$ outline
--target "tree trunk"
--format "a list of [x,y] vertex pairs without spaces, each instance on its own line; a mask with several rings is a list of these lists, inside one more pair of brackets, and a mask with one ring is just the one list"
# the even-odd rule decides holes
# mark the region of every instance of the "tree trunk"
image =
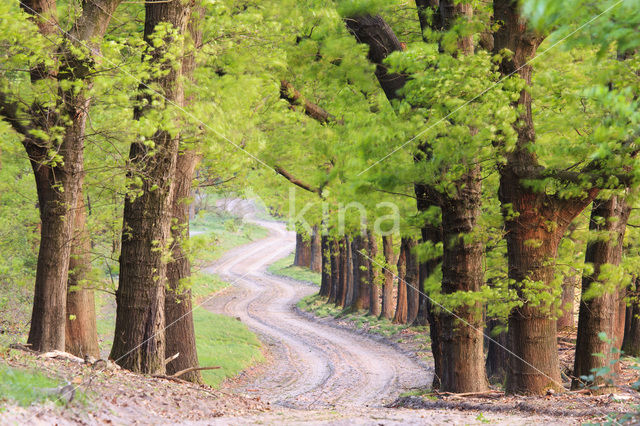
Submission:
[[[443,253],[442,270],[442,294],[451,294],[459,292],[479,292],[484,282],[483,263],[483,245],[477,237],[468,238],[473,234],[481,213],[481,183],[479,167],[474,167],[457,182],[457,195],[445,197],[442,206]],[[487,389],[487,383],[483,347],[483,329],[482,308],[479,302],[471,306],[466,305],[450,308],[454,315],[445,311],[441,312],[442,334],[440,340],[442,347],[442,365],[441,390],[447,392],[479,392]]]
[[311,241],[311,255],[310,267],[313,272],[321,273],[322,268],[322,247],[321,236],[317,226],[314,226]]
[[398,284],[396,308],[393,323],[400,324],[407,324],[407,285],[405,280],[406,272],[408,251],[410,250],[411,239],[403,237],[401,240],[400,252],[398,257],[397,266],[397,277]]
[[[119,285],[116,294],[117,309],[114,341],[110,357],[123,367],[136,372],[161,374],[165,372],[165,287],[167,283],[166,253],[170,236],[171,208],[174,190],[171,183],[175,176],[179,140],[179,136],[160,129],[153,135],[154,149],[139,140],[131,144],[129,178],[138,177],[143,181],[135,197],[130,194],[125,199]],[[161,3],[146,3],[144,36],[147,43],[152,44],[151,37],[157,25],[165,22],[171,24],[180,36],[185,33],[190,13],[190,6],[182,2],[165,2]],[[165,57],[166,47],[181,42],[167,33],[162,48],[156,47],[148,52],[154,63],[166,72],[151,82],[160,87],[167,99],[179,105],[183,102],[181,67],[175,67],[172,60]],[[135,118],[140,119],[153,102],[146,93],[147,107],[135,110]]]
[[[636,357],[640,356],[640,304],[637,299],[637,295],[634,295],[631,306],[627,308],[625,333],[623,342],[622,349],[626,355]],[[635,282],[636,292],[640,283],[640,279],[636,278]]]
[[406,263],[405,277],[407,298],[407,324],[412,325],[417,317],[419,305],[418,268],[418,264],[416,254],[412,251],[416,244],[416,240],[411,240],[405,255]]
[[491,319],[487,322],[486,331],[487,335],[492,339],[486,339],[487,346],[486,371],[490,383],[495,384],[503,384],[506,376],[506,370],[509,360],[509,353],[505,350],[508,346],[506,327],[503,321],[496,319]]
[[[622,255],[622,247],[626,226],[631,208],[621,199],[615,196],[605,201],[596,200],[592,210],[589,230],[608,234],[595,241],[590,241],[587,245],[584,262],[593,264],[593,274],[583,276],[574,367],[574,374],[576,378],[592,374],[592,370],[610,366],[610,362],[618,359],[618,354],[612,350],[618,346],[617,338],[619,301],[620,292],[616,290],[590,298],[584,297],[592,285],[600,280],[600,274],[605,265],[619,265]],[[597,377],[593,384],[599,385],[614,378],[610,373],[602,377]],[[584,383],[575,378],[572,383],[572,388],[576,389]],[[598,337],[601,332],[605,332],[609,341],[604,341]]]
[[301,267],[309,267],[311,263],[311,241],[308,235],[304,234],[301,232],[296,232],[296,245],[295,252],[294,261],[293,265]]
[[[380,273],[378,265],[373,261],[369,261],[369,269],[370,283],[369,290],[370,288],[369,297],[369,315],[379,316],[381,312],[380,299],[379,272]],[[378,246],[376,237],[371,231],[368,235],[369,243],[369,254],[372,259],[376,259],[378,252]]]
[[[509,277],[523,304],[509,313],[508,334],[509,349],[516,355],[510,357],[507,371],[506,388],[507,393],[544,394],[550,387],[562,392],[556,335],[555,302],[546,307],[532,303],[526,292],[549,293],[553,291],[554,266],[559,242],[570,223],[594,198],[598,190],[592,190],[582,198],[565,199],[543,192],[537,192],[523,181],[537,178],[541,168],[531,147],[535,142],[535,132],[533,124],[531,90],[524,88],[515,106],[521,115],[514,125],[517,136],[516,147],[506,154],[507,162],[500,169],[500,180],[499,199],[502,204],[506,231]],[[505,49],[511,50],[512,55],[505,57],[499,67],[502,75],[507,76],[516,73],[523,79],[527,86],[531,85],[532,67],[528,62],[534,55],[543,38],[527,28],[524,18],[520,16],[518,3],[508,0],[494,0],[494,18],[503,23],[494,35],[494,52],[498,53]],[[534,289],[531,283],[537,283]]]
[[347,271],[349,266],[347,261],[348,239],[346,236],[341,239],[340,244],[339,266],[340,270],[339,291],[339,302],[337,303],[339,306],[344,308],[346,306],[346,302],[348,287],[348,273]]
[[369,273],[370,267],[370,261],[368,257],[370,253],[369,244],[369,240],[366,233],[357,237],[359,243],[357,247],[354,251],[354,256],[358,257],[357,268],[357,282],[353,285],[358,288],[354,300],[354,310],[367,310],[369,307],[370,294],[371,278]]
[[331,283],[330,242],[327,235],[321,234],[321,260],[322,264],[321,271],[321,284],[320,288],[319,295],[328,298],[331,290]]
[[564,277],[562,287],[562,313],[557,322],[557,326],[558,330],[567,329],[572,329],[574,326],[574,309],[575,291],[579,278],[577,275],[569,275]]
[[382,238],[384,258],[385,258],[384,281],[382,291],[382,298],[381,317],[392,320],[394,315],[393,293],[394,275],[392,270],[392,266],[395,262],[393,250],[393,239],[392,234],[388,236],[383,236]]
[[[167,286],[165,302],[166,337],[165,358],[169,358],[177,353],[181,354],[167,365],[167,374],[172,374],[185,369],[199,366],[196,344],[192,310],[192,300],[190,286],[185,282],[190,279],[191,273],[189,260],[183,249],[183,241],[188,240],[189,232],[188,205],[186,201],[190,198],[193,176],[199,157],[192,151],[186,151],[178,157],[176,169],[176,177],[174,181],[174,191],[171,209],[173,223],[171,232],[173,240],[172,253],[172,259],[167,266]],[[202,383],[202,378],[199,371],[192,371],[181,376],[182,379],[196,383]]]
[[320,238],[321,240],[321,284],[320,288],[319,295],[325,297],[329,297],[331,290],[331,265],[330,261],[331,257],[330,250],[330,244],[328,236],[322,234]]
[[86,224],[86,209],[82,195],[81,190],[75,212],[74,237],[69,265],[69,271],[66,307],[66,326],[65,351],[80,357],[87,355],[99,358],[99,349],[96,322],[95,300],[93,290],[85,289],[91,268],[91,243]]
[[[73,211],[80,195],[83,172],[83,156],[86,116],[90,103],[85,94],[91,83],[89,73],[92,54],[80,54],[62,44],[55,56],[61,60],[55,61],[57,68],[47,68],[45,64],[38,64],[30,70],[31,82],[49,78],[59,106],[53,109],[35,102],[27,112],[28,118],[18,117],[18,104],[7,102],[4,93],[0,93],[0,112],[9,122],[16,131],[24,136],[23,143],[34,170],[41,220],[41,235],[34,291],[34,300],[28,342],[35,351],[65,350],[67,284],[75,217]],[[102,37],[119,0],[105,0],[83,3],[82,13],[74,24],[69,39],[80,49],[79,44],[90,43]],[[56,2],[48,0],[22,0],[20,4],[23,10],[30,15],[38,26],[40,33],[51,40],[56,38],[50,36],[59,31],[56,10]],[[53,126],[65,125],[61,143],[36,139],[31,130],[40,130],[48,134]],[[49,156],[50,150],[56,152],[63,160],[52,166]],[[61,81],[81,83],[72,85],[72,89],[61,87]]]
[[354,299],[355,293],[354,266],[353,246],[353,240],[348,238],[346,241],[347,247],[346,253],[347,257],[347,263],[345,272],[347,277],[346,280],[347,288],[346,293],[345,308],[351,308]]
[[[171,203],[172,226],[171,230],[173,242],[172,253],[172,260],[167,266],[167,279],[168,283],[165,301],[166,338],[165,359],[179,353],[179,357],[167,364],[167,374],[173,374],[188,368],[199,366],[192,309],[192,296],[190,286],[185,287],[184,283],[191,278],[190,262],[183,249],[183,242],[189,238],[190,207],[192,203],[188,203],[192,193],[192,184],[199,159],[198,154],[192,150],[186,150],[177,159],[173,196]],[[196,64],[195,54],[202,44],[202,34],[201,23],[205,12],[203,8],[199,8],[192,13],[188,26],[191,53],[184,56],[183,63],[183,76],[192,79]],[[203,383],[200,371],[192,371],[181,375],[182,379],[196,383]],[[185,99],[185,105],[190,101]]]
[[338,300],[339,282],[340,278],[339,257],[339,241],[337,238],[333,238],[330,243],[330,264],[331,284],[328,302],[336,304]]

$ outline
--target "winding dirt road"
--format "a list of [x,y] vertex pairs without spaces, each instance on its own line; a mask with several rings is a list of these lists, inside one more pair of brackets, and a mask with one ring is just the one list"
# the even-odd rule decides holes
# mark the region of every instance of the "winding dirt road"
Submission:
[[274,222],[257,222],[270,231],[268,237],[228,252],[217,264],[208,269],[234,285],[204,306],[209,310],[239,318],[267,344],[274,359],[268,368],[268,372],[245,386],[262,399],[282,406],[301,409],[322,409],[338,407],[355,407],[380,406],[395,399],[400,392],[413,388],[426,387],[432,379],[426,368],[415,360],[392,347],[352,332],[316,322],[296,313],[294,307],[301,298],[317,291],[317,287],[271,275],[265,271],[269,264],[291,253],[295,245],[295,234],[286,231],[282,224]]

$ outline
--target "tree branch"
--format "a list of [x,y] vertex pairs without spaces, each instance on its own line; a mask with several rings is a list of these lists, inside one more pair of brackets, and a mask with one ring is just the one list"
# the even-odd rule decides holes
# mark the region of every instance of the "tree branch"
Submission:
[[274,169],[278,174],[282,176],[288,180],[293,184],[307,191],[318,194],[322,198],[322,187],[314,187],[296,178],[288,172],[281,167],[276,165]]
[[281,80],[280,97],[286,100],[292,105],[298,104],[302,106],[306,115],[307,115],[323,124],[330,123],[334,123],[343,124],[343,122],[336,119],[336,117],[317,105],[306,100],[299,91],[298,92],[291,83],[285,80]]

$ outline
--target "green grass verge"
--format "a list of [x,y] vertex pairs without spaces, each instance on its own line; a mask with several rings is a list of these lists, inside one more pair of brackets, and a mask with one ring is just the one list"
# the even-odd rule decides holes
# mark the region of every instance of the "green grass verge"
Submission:
[[393,336],[408,327],[405,325],[394,324],[389,320],[368,315],[366,311],[347,311],[330,303],[327,303],[326,298],[315,294],[304,298],[299,301],[297,305],[301,310],[310,312],[319,317],[333,317],[350,321],[359,329],[365,328],[370,332],[387,337]]
[[313,271],[308,268],[293,266],[294,254],[279,260],[268,267],[268,272],[273,273],[271,274],[292,278],[301,281],[310,282],[319,286],[321,282],[321,274]]
[[248,330],[244,324],[234,318],[209,312],[202,308],[198,308],[193,311],[198,355],[201,366],[220,366],[219,370],[207,370],[202,372],[203,379],[209,386],[217,387],[225,378],[233,377],[256,362],[263,361],[260,342],[255,334]]
[[14,403],[21,406],[28,406],[34,403],[46,400],[50,400],[54,401],[58,400],[58,395],[46,391],[54,389],[62,385],[62,383],[46,376],[39,372],[22,369],[16,369],[6,366],[0,365],[0,402],[4,403],[7,402]]

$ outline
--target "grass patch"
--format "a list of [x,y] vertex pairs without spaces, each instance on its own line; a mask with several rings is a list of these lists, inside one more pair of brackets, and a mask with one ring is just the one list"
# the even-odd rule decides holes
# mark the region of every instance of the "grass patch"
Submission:
[[190,228],[193,235],[190,238],[188,243],[191,253],[192,259],[197,259],[196,263],[200,265],[210,263],[218,259],[227,251],[232,248],[266,237],[268,233],[266,229],[256,224],[245,222],[240,218],[233,216],[226,212],[216,212],[204,211],[199,213],[195,220],[190,223]]
[[[63,384],[38,372],[21,369],[17,369],[0,365],[0,402],[12,402],[22,406],[28,406],[34,403],[50,400],[54,401],[58,400],[58,395],[47,391],[58,387]],[[64,403],[59,401],[60,405]]]
[[203,380],[211,386],[216,387],[226,378],[234,376],[254,363],[263,361],[263,356],[260,350],[261,344],[255,334],[248,330],[244,324],[234,318],[209,312],[201,307],[193,311],[197,347],[200,365],[205,366],[220,366],[220,370],[212,370],[202,371]]
[[229,283],[223,281],[220,277],[215,274],[198,271],[193,274],[191,278],[193,304],[196,304],[211,295],[229,286]]
[[268,272],[269,272],[275,275],[287,277],[295,279],[299,281],[309,282],[319,286],[321,282],[321,274],[304,267],[293,266],[294,254],[289,255],[289,256],[279,260],[268,267]]
[[310,312],[319,317],[332,317],[346,320],[352,322],[357,329],[366,329],[370,332],[384,336],[389,337],[397,334],[408,327],[408,325],[394,324],[389,320],[368,315],[366,311],[346,311],[335,305],[327,302],[325,297],[322,297],[316,294],[304,298],[299,301],[297,305],[301,310]]

